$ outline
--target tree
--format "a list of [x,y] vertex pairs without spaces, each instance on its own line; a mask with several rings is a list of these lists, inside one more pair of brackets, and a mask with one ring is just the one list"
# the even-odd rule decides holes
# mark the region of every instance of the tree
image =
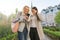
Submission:
[[60,24],[60,11],[58,11],[56,17],[55,18],[55,22],[58,24]]
[[8,21],[10,24],[11,22],[11,20],[16,17],[16,14],[13,14],[13,13],[9,16]]
[[7,16],[2,13],[0,13],[0,25],[3,25],[1,24],[6,25],[7,23]]
[[18,9],[17,7],[15,12],[16,12],[17,15],[18,11]]
[[16,18],[16,16],[18,12],[18,8],[16,8],[15,13],[12,13],[8,18],[8,23],[11,24],[11,21]]

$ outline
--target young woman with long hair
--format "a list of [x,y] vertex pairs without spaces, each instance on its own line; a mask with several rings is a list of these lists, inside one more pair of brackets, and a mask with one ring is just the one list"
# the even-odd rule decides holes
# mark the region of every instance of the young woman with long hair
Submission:
[[44,36],[44,35],[41,24],[42,19],[40,15],[39,13],[38,15],[38,9],[36,7],[32,7],[32,15],[30,17],[30,34],[29,32],[30,38],[32,40],[43,40]]

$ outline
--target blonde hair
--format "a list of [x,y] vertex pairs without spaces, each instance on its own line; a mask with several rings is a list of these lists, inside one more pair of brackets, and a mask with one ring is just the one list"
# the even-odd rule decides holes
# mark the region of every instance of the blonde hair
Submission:
[[24,8],[23,9],[27,7],[28,8],[30,7],[28,6],[24,6]]

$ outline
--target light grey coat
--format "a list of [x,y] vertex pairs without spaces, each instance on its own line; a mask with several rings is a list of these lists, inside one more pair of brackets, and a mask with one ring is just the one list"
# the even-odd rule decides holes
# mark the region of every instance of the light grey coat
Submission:
[[[19,32],[23,32],[25,26],[25,22],[24,17],[25,14],[21,12],[19,12],[16,17],[17,20],[19,18],[21,20],[18,20],[19,24],[18,30]],[[26,26],[28,27],[28,22]]]

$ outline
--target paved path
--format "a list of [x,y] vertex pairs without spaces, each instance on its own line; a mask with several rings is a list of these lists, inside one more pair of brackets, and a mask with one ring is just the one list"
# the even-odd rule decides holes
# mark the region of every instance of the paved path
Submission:
[[46,35],[45,36],[45,40],[53,40],[51,38]]
[[[51,38],[46,35],[45,34],[45,39],[43,40],[53,40]],[[28,40],[29,40],[29,39],[28,38]]]

